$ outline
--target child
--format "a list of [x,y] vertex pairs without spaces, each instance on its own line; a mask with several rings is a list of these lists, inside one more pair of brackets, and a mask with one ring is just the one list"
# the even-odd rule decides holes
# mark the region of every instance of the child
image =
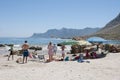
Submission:
[[12,55],[12,60],[14,60],[14,55],[13,50],[13,46],[11,46],[10,53],[8,57],[8,62],[11,55]]

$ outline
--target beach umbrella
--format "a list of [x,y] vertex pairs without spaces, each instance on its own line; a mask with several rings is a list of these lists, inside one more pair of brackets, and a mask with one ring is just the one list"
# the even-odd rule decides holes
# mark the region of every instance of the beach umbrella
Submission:
[[81,45],[93,45],[89,42],[84,40],[77,41],[78,43],[76,44]]
[[92,42],[97,42],[101,43],[102,41],[102,43],[106,41],[106,40],[100,37],[91,37],[87,39],[87,41]]
[[73,40],[69,40],[65,41],[58,44],[65,45],[74,45],[78,43],[77,41]]

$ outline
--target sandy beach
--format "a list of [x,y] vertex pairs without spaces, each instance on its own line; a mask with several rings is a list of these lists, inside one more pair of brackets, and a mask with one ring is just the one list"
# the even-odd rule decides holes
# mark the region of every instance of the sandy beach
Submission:
[[99,59],[89,59],[87,60],[91,62],[90,63],[82,62],[84,63],[79,63],[76,61],[54,61],[47,63],[42,62],[38,60],[34,61],[33,62],[30,58],[28,61],[28,63],[22,64],[20,64],[16,63],[16,59],[20,56],[15,56],[15,59],[13,60],[7,61],[7,57],[5,57],[2,55],[0,55],[0,80],[57,80],[55,79],[60,80],[120,80],[120,62],[120,53],[109,53],[106,57]]
[[120,80],[120,0],[0,0],[0,80]]

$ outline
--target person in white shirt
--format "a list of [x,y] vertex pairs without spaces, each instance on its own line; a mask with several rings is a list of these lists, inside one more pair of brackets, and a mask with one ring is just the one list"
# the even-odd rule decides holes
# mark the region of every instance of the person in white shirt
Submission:
[[53,50],[53,51],[56,56],[57,48],[56,43],[55,45],[54,43]]

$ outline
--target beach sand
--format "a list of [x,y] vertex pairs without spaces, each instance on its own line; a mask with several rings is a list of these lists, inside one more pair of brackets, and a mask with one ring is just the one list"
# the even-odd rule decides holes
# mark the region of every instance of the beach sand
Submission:
[[34,61],[32,61],[29,59],[28,63],[22,64],[16,63],[16,59],[20,56],[15,56],[15,59],[13,60],[7,61],[7,57],[5,57],[2,55],[0,55],[0,80],[120,80],[120,53],[109,53],[105,58],[97,59],[89,59],[87,60],[91,62],[89,63],[85,62],[81,63],[79,63],[76,61],[54,61],[47,63],[42,62],[38,60]]

